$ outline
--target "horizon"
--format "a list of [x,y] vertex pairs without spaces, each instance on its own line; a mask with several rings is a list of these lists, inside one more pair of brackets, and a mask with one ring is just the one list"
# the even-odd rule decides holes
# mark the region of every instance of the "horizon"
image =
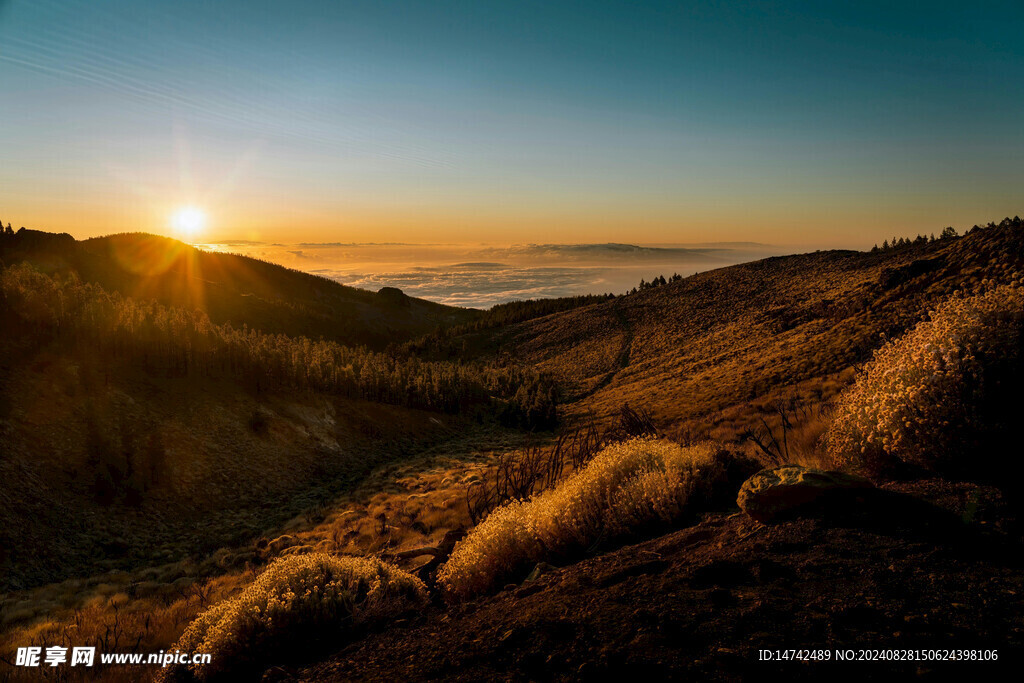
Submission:
[[[508,302],[606,294],[622,295],[659,277],[686,276],[768,258],[820,251],[864,251],[868,249],[801,249],[789,245],[736,241],[653,244],[612,242],[590,243],[515,243],[309,242],[275,242],[254,240],[200,241],[189,242],[178,236],[169,237],[202,251],[249,257],[336,281],[341,284],[370,291],[395,287],[410,296],[451,306],[484,310]],[[937,232],[891,236],[893,246],[897,238],[936,237]],[[119,234],[164,236],[156,233],[132,232]],[[889,242],[889,237],[873,245],[880,248]],[[106,234],[86,239],[102,239]]]
[[955,3],[835,4],[826,8],[782,3],[715,4],[533,3],[301,3],[286,9],[270,2],[180,3],[164,7],[118,0],[59,2],[0,1],[0,117],[3,121],[0,205],[24,225],[86,237],[128,231],[153,232],[200,242],[239,240],[308,242],[667,243],[755,241],[801,248],[866,248],[891,236],[969,227],[982,218],[1017,214],[1024,134],[1012,113],[1024,99],[1024,50],[1012,31],[1024,9],[1006,1],[968,9]]

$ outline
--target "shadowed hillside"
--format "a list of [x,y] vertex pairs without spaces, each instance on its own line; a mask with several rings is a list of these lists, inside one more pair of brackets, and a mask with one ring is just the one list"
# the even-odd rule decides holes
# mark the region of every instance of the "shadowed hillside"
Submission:
[[[335,337],[390,342],[477,314],[408,298],[395,289],[373,294],[247,258],[204,253],[172,240],[144,235],[127,235],[77,242],[66,236],[24,230],[0,235],[3,257],[0,273],[0,395],[1,479],[18,484],[0,491],[1,588],[19,589],[102,571],[205,555],[224,547],[244,543],[360,481],[374,466],[417,452],[475,424],[501,431],[502,425],[534,428],[557,419],[551,384],[530,370],[510,365],[452,362],[432,363],[338,342]],[[295,331],[317,330],[328,338],[313,340]]]

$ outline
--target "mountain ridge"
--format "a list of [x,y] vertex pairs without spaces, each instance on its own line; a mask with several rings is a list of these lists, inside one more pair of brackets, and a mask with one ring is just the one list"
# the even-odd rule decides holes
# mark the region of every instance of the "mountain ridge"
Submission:
[[345,286],[328,278],[288,268],[246,256],[206,252],[174,239],[146,233],[125,233],[77,241],[69,235],[23,229],[0,238],[0,257],[7,266],[26,260],[48,274],[75,275],[84,281],[97,283],[109,291],[117,291],[126,296],[156,300],[167,306],[203,310],[214,322],[315,339],[319,337],[348,344],[361,344],[380,349],[397,340],[410,339],[443,326],[470,321],[479,313],[409,297],[407,301],[397,302],[393,296]]

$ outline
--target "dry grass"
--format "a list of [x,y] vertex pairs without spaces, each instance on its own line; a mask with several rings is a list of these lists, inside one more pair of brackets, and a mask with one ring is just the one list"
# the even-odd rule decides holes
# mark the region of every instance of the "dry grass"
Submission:
[[[90,575],[6,594],[0,602],[5,644],[117,641],[143,651],[167,649],[202,609],[239,594],[274,558],[330,553],[374,556],[437,543],[449,529],[471,526],[465,503],[465,487],[488,476],[497,455],[525,447],[506,433],[484,439],[464,425],[411,411],[303,396],[268,397],[213,384],[186,387],[175,378],[105,376],[79,358],[38,356],[36,366],[14,369],[8,378],[10,394],[20,398],[0,413],[8,457],[0,462],[0,479],[29,483],[0,492],[0,560],[18,571],[20,586]],[[788,257],[711,272],[637,295],[496,330],[486,345],[558,374],[578,402],[569,412],[609,419],[626,400],[649,409],[659,429],[681,441],[735,442],[762,419],[778,434],[777,402],[795,400],[811,412],[794,421],[788,436],[788,460],[820,466],[824,456],[815,444],[829,423],[826,408],[856,377],[853,366],[869,357],[883,331],[891,337],[911,328],[927,310],[959,288],[976,292],[986,278],[1004,284],[1019,277],[1023,252],[1017,233],[986,231],[957,240],[879,254],[827,253]],[[516,503],[488,518],[479,529],[493,529],[489,543],[479,530],[460,546],[461,564],[451,564],[452,595],[498,584],[539,559],[580,553],[610,537],[696,509],[716,465],[702,465],[701,447],[654,446],[674,455],[622,464],[621,498],[584,497],[569,501],[567,482],[527,503]],[[101,508],[89,503],[69,463],[82,464],[83,396],[100,406],[102,416],[161,417],[157,427],[179,478],[155,486],[139,508]],[[329,489],[319,485],[345,470],[363,477],[361,486]],[[121,557],[95,551],[97,540],[124,539],[133,551]],[[542,516],[540,502],[561,495],[567,508],[587,513]],[[133,680],[131,671],[101,671],[106,680]],[[513,521],[544,519],[520,537]],[[447,444],[419,459],[424,439]],[[258,433],[249,424],[255,410],[266,411]],[[940,265],[915,275],[918,260],[933,260]],[[613,477],[586,479],[600,491]],[[469,562],[471,549],[487,561]],[[660,491],[657,504],[645,496]]]
[[373,559],[333,556],[318,553],[278,559],[236,597],[222,602],[205,611],[186,629],[174,648],[189,653],[209,653],[212,663],[192,668],[178,667],[167,669],[163,680],[227,680],[255,672],[265,665],[309,651],[317,643],[337,643],[338,637],[360,626],[392,617],[423,605],[427,598],[425,586],[418,579],[394,567]]
[[[265,563],[284,557],[322,552],[359,556],[389,555],[404,549],[437,544],[448,530],[470,526],[465,504],[465,487],[482,476],[498,454],[523,447],[524,434],[470,428],[417,454],[376,467],[356,485],[325,505],[316,505],[269,529],[257,541],[241,546],[221,548],[208,556],[54,583],[5,595],[0,603],[0,640],[15,645],[93,644],[116,632],[122,651],[154,652],[168,649],[197,614],[214,602],[233,596],[254,580]],[[107,681],[134,680],[130,667],[111,667],[91,674]],[[405,560],[401,566],[412,571],[424,559]],[[0,658],[12,659],[14,650],[0,647]]]
[[975,296],[957,295],[944,302],[909,333],[884,345],[837,405],[835,421],[823,439],[831,457],[839,464],[864,466],[887,457],[932,469],[966,469],[967,460],[1010,435],[1011,422],[1019,419],[1021,364],[1021,341],[1024,337],[1024,291],[1016,281]]
[[[58,608],[57,604],[23,599],[27,609],[49,609],[45,617],[21,626],[8,627],[3,634],[4,645],[0,650],[0,658],[13,663],[16,648],[30,646],[96,647],[98,652],[148,653],[166,649],[181,635],[183,629],[201,612],[215,602],[229,598],[254,578],[249,574],[241,573],[200,580],[185,578],[166,583],[151,581],[122,581],[125,576],[111,576],[108,581],[88,588],[80,586],[84,582],[65,582],[63,595],[53,595],[55,600],[85,600],[82,606],[71,610]],[[62,680],[80,680],[129,681],[138,680],[139,668],[111,666],[102,667],[98,665],[91,669],[73,668],[61,669]],[[12,669],[7,672],[14,680],[38,680],[39,670]]]
[[644,438],[612,445],[601,452],[587,465],[557,486],[527,501],[514,501],[494,511],[459,544],[439,574],[438,581],[450,598],[465,598],[492,588],[505,579],[524,572],[534,563],[580,552],[602,540],[635,534],[651,524],[676,522],[712,496],[711,487],[722,474],[719,446],[709,443],[686,447],[662,439]]
[[[0,491],[0,590],[23,590],[64,579],[173,563],[191,557],[197,562],[221,548],[238,546],[282,527],[291,518],[321,502],[331,501],[382,462],[393,461],[453,438],[453,426],[464,426],[451,418],[389,406],[305,394],[253,396],[242,389],[221,383],[117,375],[107,378],[86,359],[41,355],[38,365],[20,368],[7,377],[9,391],[19,398],[8,419],[0,421],[5,454],[0,460],[0,479],[19,483]],[[92,429],[102,435],[106,447],[94,449],[124,463],[125,446],[134,442],[136,453],[145,455],[158,444],[164,467],[149,483],[138,502],[96,500],[87,436]],[[267,417],[264,433],[255,433],[248,423],[257,409]],[[132,461],[138,472],[144,458]]]

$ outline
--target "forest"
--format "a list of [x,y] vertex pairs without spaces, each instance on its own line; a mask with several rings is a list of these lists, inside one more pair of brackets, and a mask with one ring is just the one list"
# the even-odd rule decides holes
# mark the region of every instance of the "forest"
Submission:
[[297,390],[323,392],[351,398],[447,413],[463,413],[480,406],[507,425],[530,429],[548,429],[557,423],[557,392],[552,381],[532,370],[499,361],[470,363],[454,361],[429,362],[324,340],[264,333],[244,325],[213,324],[205,313],[111,293],[95,283],[83,283],[76,277],[51,277],[26,264],[4,268],[0,277],[0,319],[7,330],[25,346],[56,345],[67,350],[81,350],[110,363],[126,364],[166,376],[228,378],[248,386],[252,391]]

